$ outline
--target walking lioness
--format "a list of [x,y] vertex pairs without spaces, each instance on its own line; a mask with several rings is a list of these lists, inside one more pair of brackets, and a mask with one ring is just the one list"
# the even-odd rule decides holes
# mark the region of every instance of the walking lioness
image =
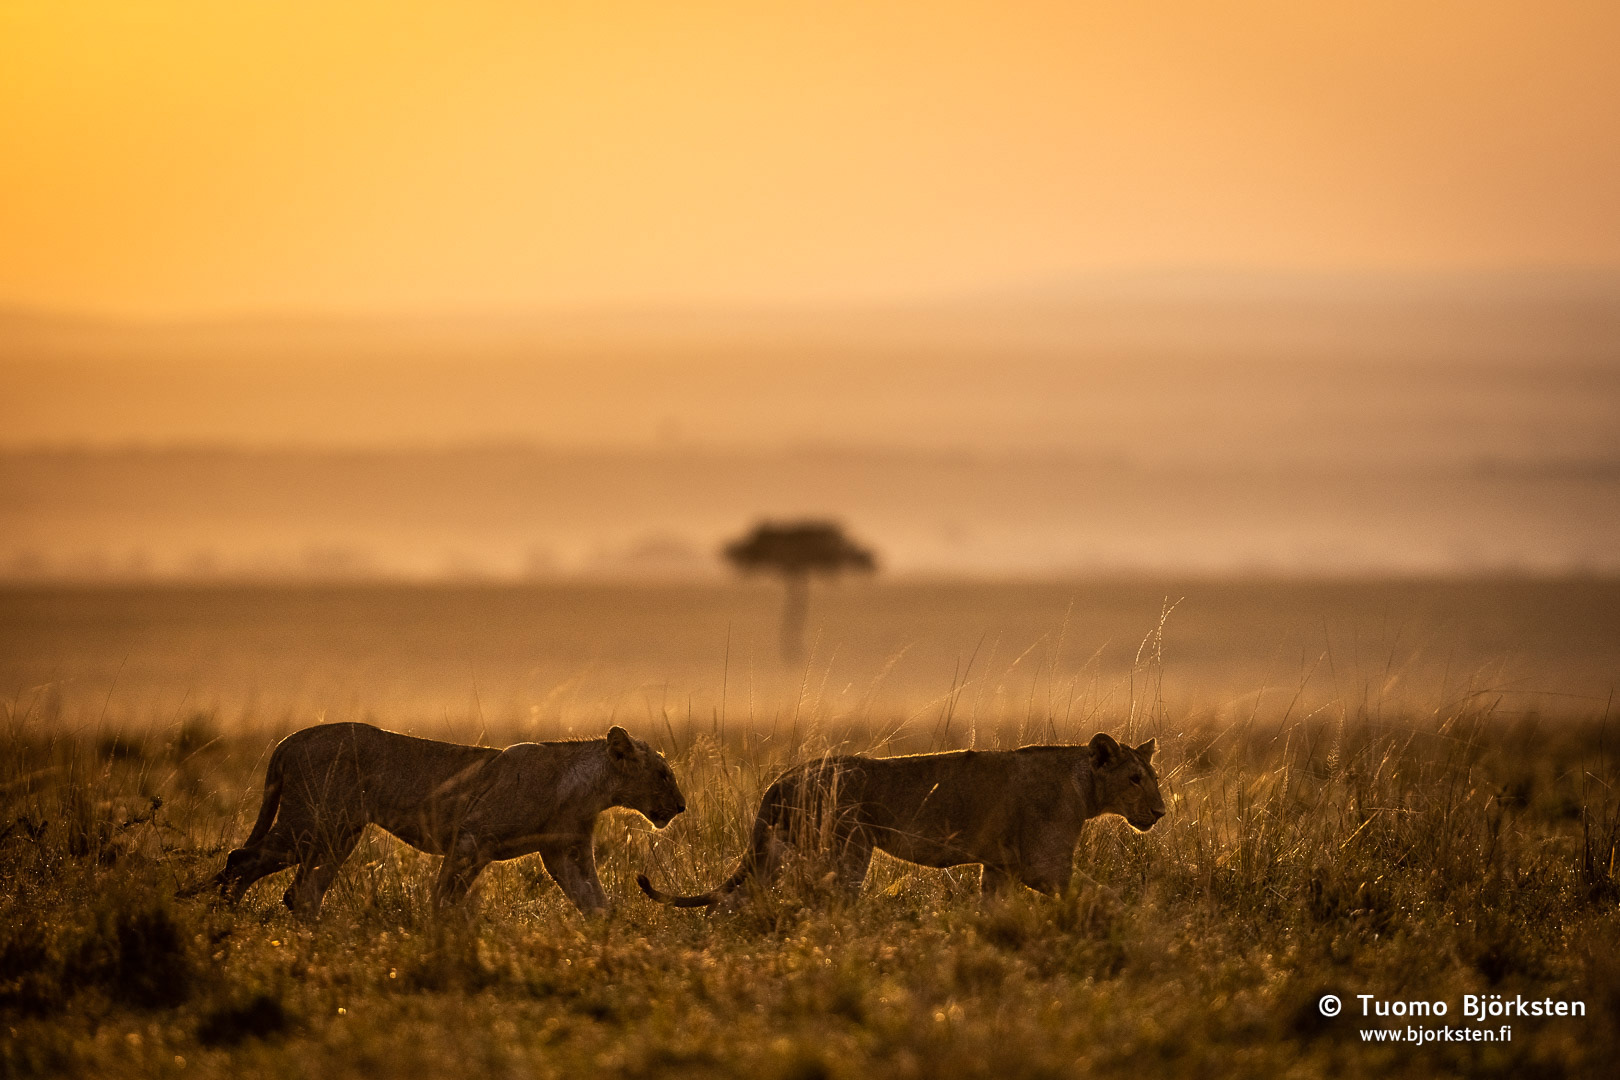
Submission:
[[416,849],[445,856],[434,890],[435,903],[443,906],[463,899],[487,863],[540,852],[547,871],[581,912],[601,912],[608,904],[594,865],[593,828],[598,813],[615,806],[637,810],[661,829],[686,808],[683,796],[663,756],[615,725],[603,739],[517,744],[501,749],[425,740],[354,722],[314,726],[287,736],[271,753],[259,816],[244,846],[232,852],[213,883],[235,903],[257,879],[293,865],[299,868],[283,899],[292,910],[316,915],[339,867],[352,852],[367,824],[376,824]]
[[788,852],[805,849],[828,856],[839,882],[852,893],[863,883],[874,849],[933,868],[983,863],[982,890],[989,894],[1019,883],[1048,894],[1062,891],[1071,879],[1074,848],[1084,822],[1101,814],[1116,813],[1141,832],[1150,828],[1166,813],[1151,760],[1157,746],[1152,739],[1136,747],[1122,747],[1109,734],[1097,733],[1086,746],[1038,745],[1007,751],[964,751],[881,758],[858,756],[830,757],[795,767],[778,778],[765,793],[754,827],[751,847],[732,876],[708,894],[674,897],[656,890],[643,874],[637,884],[654,900],[686,908],[720,904],[750,882],[764,884],[776,873]]

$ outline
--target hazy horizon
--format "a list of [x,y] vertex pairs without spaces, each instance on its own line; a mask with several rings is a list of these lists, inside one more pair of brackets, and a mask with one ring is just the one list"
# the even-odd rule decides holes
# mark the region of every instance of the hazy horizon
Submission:
[[1277,279],[1186,273],[932,304],[777,311],[576,312],[544,318],[241,320],[160,324],[0,317],[0,380],[10,407],[0,438],[0,577],[9,580],[543,580],[555,578],[700,579],[718,576],[717,545],[760,517],[837,517],[878,547],[889,574],[980,577],[1166,573],[1237,575],[1583,574],[1620,572],[1620,278],[1591,275]]
[[383,577],[411,580],[715,573],[714,546],[761,516],[836,516],[877,546],[896,575],[1613,573],[1620,544],[1620,127],[1620,9],[1588,4],[1302,7],[1271,3],[820,5],[811,13],[744,5],[429,3],[71,5],[24,0],[0,11],[0,183],[0,573],[14,580]]
[[798,449],[771,452],[682,448],[604,451],[480,447],[459,449],[314,451],[202,450],[0,452],[0,580],[15,582],[364,581],[722,580],[719,546],[761,518],[832,517],[877,549],[885,576],[988,579],[1079,578],[1119,575],[1233,577],[1548,576],[1620,573],[1620,464],[1613,460],[1532,468],[1483,464],[1459,468],[1166,467],[1056,455]]
[[370,447],[508,442],[568,447],[700,445],[768,449],[799,445],[1066,452],[1133,460],[1367,460],[1365,439],[1322,440],[1328,425],[1354,421],[1377,439],[1399,426],[1393,460],[1588,459],[1612,456],[1620,423],[1620,274],[1276,276],[1186,271],[1090,278],[1087,282],[894,305],[584,310],[499,316],[321,316],[147,323],[0,312],[0,381],[11,404],[0,446],[208,445]]

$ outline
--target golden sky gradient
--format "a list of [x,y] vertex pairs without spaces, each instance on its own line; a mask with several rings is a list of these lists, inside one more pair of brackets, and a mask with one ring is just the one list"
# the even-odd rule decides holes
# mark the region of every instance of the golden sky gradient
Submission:
[[1122,267],[1194,266],[1407,270],[1620,265],[1620,4],[1564,0],[1308,4],[1290,0],[877,4],[425,2],[207,2],[6,0],[0,7],[0,304],[147,316],[290,310],[469,311],[583,304],[816,301],[939,293]]

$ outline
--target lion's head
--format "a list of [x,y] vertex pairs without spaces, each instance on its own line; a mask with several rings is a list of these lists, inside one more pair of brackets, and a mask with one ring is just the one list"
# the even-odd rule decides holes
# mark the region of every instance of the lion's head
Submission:
[[1150,739],[1136,747],[1121,746],[1109,735],[1098,732],[1089,742],[1092,759],[1092,780],[1097,800],[1097,813],[1119,813],[1137,831],[1147,831],[1165,814],[1165,805],[1151,761],[1156,749],[1156,740]]
[[676,816],[686,810],[686,802],[673,774],[662,755],[640,740],[633,738],[622,727],[612,726],[607,735],[607,751],[615,782],[616,804],[640,812],[659,828],[665,827]]

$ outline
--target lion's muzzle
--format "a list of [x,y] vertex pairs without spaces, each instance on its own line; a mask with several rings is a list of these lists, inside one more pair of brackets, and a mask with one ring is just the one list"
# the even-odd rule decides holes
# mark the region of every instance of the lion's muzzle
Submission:
[[665,828],[674,818],[686,810],[686,805],[682,802],[670,809],[662,809],[648,817],[658,829]]

